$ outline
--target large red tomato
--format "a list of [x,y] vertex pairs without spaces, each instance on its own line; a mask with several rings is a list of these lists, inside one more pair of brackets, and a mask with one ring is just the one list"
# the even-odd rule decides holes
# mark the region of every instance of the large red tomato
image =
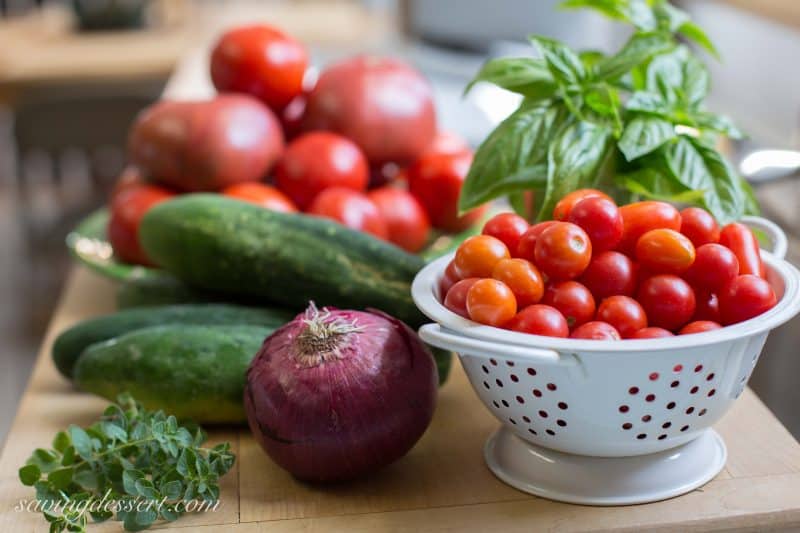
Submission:
[[432,153],[424,155],[408,167],[407,174],[410,192],[418,199],[425,209],[434,227],[451,232],[461,231],[471,226],[481,217],[485,210],[483,206],[472,210],[462,216],[458,216],[458,202],[462,187],[472,161],[472,153],[468,151],[453,154],[439,153]]
[[358,146],[345,137],[329,132],[311,132],[301,136],[289,144],[275,171],[276,185],[301,209],[307,209],[319,193],[330,187],[343,187],[358,191],[366,190],[369,178],[369,169],[366,159]]
[[111,215],[107,231],[115,255],[126,262],[144,265],[153,265],[141,247],[139,239],[139,228],[142,218],[151,207],[174,196],[173,192],[158,186],[144,184],[136,186],[130,186],[116,193],[111,202]]
[[410,252],[415,253],[421,250],[427,242],[430,231],[430,223],[424,210],[417,200],[407,191],[389,186],[385,186],[368,192],[368,197],[378,208],[387,224],[389,240],[393,243]]
[[388,238],[388,230],[386,222],[375,204],[362,193],[341,187],[332,187],[318,194],[308,211],[309,214],[330,218],[350,228],[368,233],[384,240]]
[[371,163],[377,165],[387,162],[407,163],[421,155],[431,144],[436,134],[436,120],[431,86],[418,71],[398,60],[368,56],[358,56],[330,66],[322,72],[314,89],[310,92],[303,121],[305,130],[331,130],[344,135],[360,146]]
[[275,111],[280,111],[303,90],[303,79],[308,63],[308,55],[303,45],[289,36],[274,28],[266,25],[253,25],[235,28],[222,35],[211,53],[211,78],[216,88],[221,92],[241,92],[250,94],[260,99]]

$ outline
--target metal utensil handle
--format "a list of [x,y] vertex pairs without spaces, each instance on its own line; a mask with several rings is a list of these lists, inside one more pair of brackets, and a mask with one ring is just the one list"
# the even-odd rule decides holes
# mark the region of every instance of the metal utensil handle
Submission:
[[780,259],[784,259],[787,253],[788,247],[787,237],[781,228],[776,224],[764,218],[756,216],[744,216],[741,221],[748,226],[759,230],[765,233],[769,239],[772,247],[771,254]]

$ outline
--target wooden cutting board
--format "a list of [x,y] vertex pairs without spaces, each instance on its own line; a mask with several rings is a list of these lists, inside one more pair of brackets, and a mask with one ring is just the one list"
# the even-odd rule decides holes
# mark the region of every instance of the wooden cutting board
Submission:
[[[498,425],[474,394],[457,362],[451,378],[441,392],[434,421],[422,439],[406,457],[368,480],[350,484],[320,487],[301,484],[274,465],[260,450],[245,428],[221,428],[210,431],[212,441],[229,440],[237,456],[236,466],[223,480],[219,511],[186,516],[173,524],[158,526],[173,531],[215,531],[223,529],[245,532],[348,531],[484,531],[496,528],[503,531],[686,530],[800,528],[800,446],[750,390],[745,393],[716,428],[728,444],[729,456],[726,468],[709,484],[684,496],[662,502],[629,507],[605,508],[561,504],[528,495],[502,484],[487,470],[482,457],[483,442]],[[0,459],[0,532],[47,531],[42,516],[14,510],[20,500],[33,498],[32,490],[18,482],[17,471],[34,448],[49,446],[54,433],[72,423],[87,425],[100,414],[107,401],[77,391],[57,374],[48,353],[56,333],[82,319],[113,310],[113,283],[78,267],[70,277],[43,344],[42,349]],[[123,531],[117,522],[91,526],[90,531]]]

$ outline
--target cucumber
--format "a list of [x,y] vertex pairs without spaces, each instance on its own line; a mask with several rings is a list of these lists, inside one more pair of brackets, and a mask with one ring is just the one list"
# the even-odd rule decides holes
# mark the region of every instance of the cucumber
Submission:
[[125,280],[119,284],[116,293],[117,308],[124,309],[146,306],[220,302],[225,301],[224,296],[190,287],[171,275],[164,274],[158,277],[153,276],[144,278],[133,278]]
[[140,329],[113,339],[91,345],[82,353],[75,366],[75,384],[81,389],[112,400],[123,392],[129,392],[148,409],[160,409],[179,418],[189,418],[200,423],[239,423],[245,421],[242,398],[247,368],[266,337],[273,332],[273,328],[254,326],[206,326],[177,324]]
[[382,241],[329,220],[305,215],[280,213],[219,195],[203,194],[186,194],[153,207],[144,217],[140,229],[140,239],[149,257],[166,270],[193,286],[234,295],[248,295],[266,301],[303,309],[311,299],[319,306],[362,309],[372,307],[382,310],[416,328],[427,321],[411,300],[410,287],[412,280],[424,263],[423,259]]
[[129,332],[149,326],[170,324],[245,325],[258,325],[274,329],[291,320],[295,314],[281,309],[259,308],[220,304],[196,304],[153,307],[143,307],[122,311],[82,322],[61,333],[56,339],[52,349],[52,356],[55,364],[60,373],[68,378],[72,377],[74,364],[85,348],[94,343],[110,339]]

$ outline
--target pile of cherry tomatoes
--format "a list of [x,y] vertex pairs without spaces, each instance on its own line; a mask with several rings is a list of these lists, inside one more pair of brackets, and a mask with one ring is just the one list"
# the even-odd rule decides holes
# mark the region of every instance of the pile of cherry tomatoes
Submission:
[[692,206],[679,212],[672,204],[656,201],[642,201],[619,207],[602,191],[582,189],[565,196],[555,207],[552,220],[532,225],[514,213],[498,214],[486,223],[481,234],[463,241],[439,282],[444,305],[454,313],[483,324],[536,335],[609,340],[654,338],[705,332],[747,320],[763,313],[776,305],[776,295],[767,280],[756,237],[747,226],[734,222],[721,228],[706,210]]

